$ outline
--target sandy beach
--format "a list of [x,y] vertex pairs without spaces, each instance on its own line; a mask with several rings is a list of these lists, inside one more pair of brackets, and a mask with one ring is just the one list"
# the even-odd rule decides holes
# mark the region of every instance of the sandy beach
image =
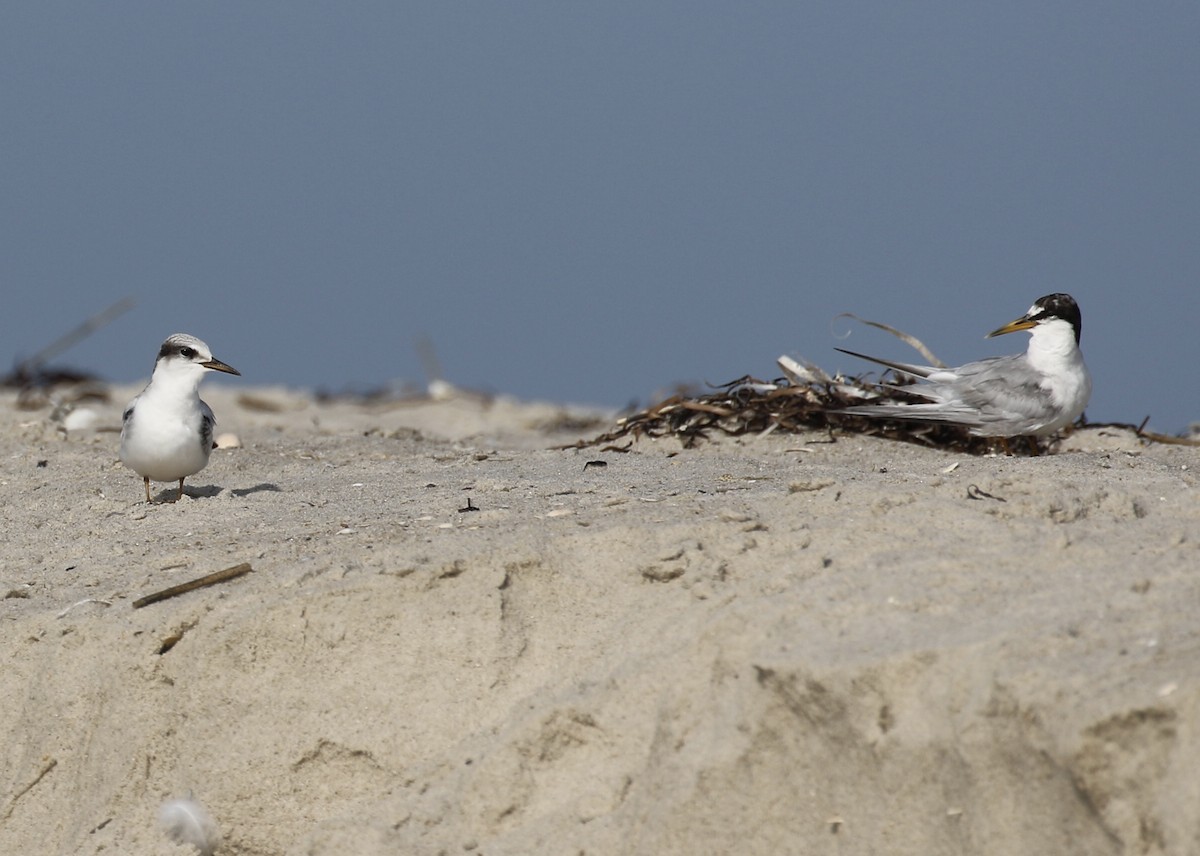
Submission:
[[[136,388],[114,388],[91,424],[65,433],[47,409],[18,410],[14,393],[0,395],[2,470],[0,568],[0,728],[0,854],[194,854],[194,847],[170,843],[155,817],[165,800],[191,796],[221,828],[220,856],[471,854],[1172,854],[1200,853],[1200,493],[1200,449],[1143,443],[1119,429],[1081,430],[1048,457],[970,456],[869,437],[818,433],[718,439],[687,450],[674,440],[640,440],[627,451],[553,448],[605,431],[612,421],[565,407],[463,396],[404,403],[319,402],[306,393],[241,385],[206,389],[204,395],[241,447],[217,450],[179,503],[145,504],[141,480],[116,460],[120,412]],[[244,562],[253,570],[240,578],[134,609],[141,596]]]

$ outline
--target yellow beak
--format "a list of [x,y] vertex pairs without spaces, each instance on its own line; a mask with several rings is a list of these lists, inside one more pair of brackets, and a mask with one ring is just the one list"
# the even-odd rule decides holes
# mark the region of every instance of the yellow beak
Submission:
[[1032,320],[1027,316],[1023,316],[989,333],[985,338],[990,338],[1014,332],[1030,329],[1036,326],[1036,321]]

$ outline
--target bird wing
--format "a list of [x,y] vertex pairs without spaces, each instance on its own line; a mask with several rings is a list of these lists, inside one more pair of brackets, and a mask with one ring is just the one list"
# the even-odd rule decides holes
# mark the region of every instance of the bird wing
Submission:
[[982,421],[1023,421],[1034,425],[1048,420],[1053,414],[1053,404],[1048,391],[1041,383],[1041,377],[1026,365],[1022,357],[1002,357],[965,365],[959,369],[960,383],[955,385],[955,392],[962,403],[978,412]]
[[866,416],[876,418],[890,418],[910,420],[953,423],[969,429],[982,427],[984,423],[978,412],[960,404],[932,403],[859,405],[834,411],[842,414]]
[[200,438],[201,448],[207,452],[216,447],[216,445],[213,441],[213,429],[216,423],[215,416],[213,412],[207,403],[202,400],[200,402],[201,415]]
[[930,366],[917,365],[890,361],[839,348],[834,350],[872,362],[918,377],[925,378],[936,372],[945,370]]
[[132,418],[139,396],[135,396],[124,411],[122,417],[122,439],[126,436],[127,432],[131,430]]
[[883,387],[926,398],[930,403],[905,403],[862,405],[840,411],[854,415],[955,423],[984,434],[992,433],[988,426],[1003,424],[1005,433],[1014,436],[1036,430],[1053,417],[1053,407],[1046,389],[1040,385],[1040,377],[1025,361],[1022,355],[985,359],[949,369],[893,364],[878,360],[872,360],[899,370],[925,369],[927,382],[906,387]]

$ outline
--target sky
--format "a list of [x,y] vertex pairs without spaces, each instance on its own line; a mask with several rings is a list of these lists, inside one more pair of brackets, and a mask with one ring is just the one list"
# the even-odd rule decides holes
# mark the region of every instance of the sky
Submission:
[[429,380],[421,343],[429,343],[446,381],[523,398],[620,407],[671,392],[677,384],[777,377],[780,353],[855,374],[869,367],[833,349],[837,346],[912,362],[918,355],[885,333],[837,317],[847,311],[915,334],[947,364],[1024,350],[1026,333],[984,341],[984,334],[1024,313],[1039,295],[1068,291],[1083,308],[1083,349],[1094,379],[1090,421],[1142,422],[1173,434],[1200,417],[1200,50],[1200,5],[1193,2],[678,2],[305,2],[46,2],[0,9],[0,363],[27,357],[105,306],[132,295],[137,306],[58,359],[121,383],[147,378],[160,341],[176,330],[197,335],[244,375],[232,382],[346,391]]

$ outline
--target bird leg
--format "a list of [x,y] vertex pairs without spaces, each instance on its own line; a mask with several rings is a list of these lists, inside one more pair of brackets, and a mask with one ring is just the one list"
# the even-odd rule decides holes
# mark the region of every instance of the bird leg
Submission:
[[147,504],[151,503],[150,485],[150,481],[149,477],[144,477],[144,481],[146,496]]
[[1031,454],[1031,456],[1040,456],[1040,448],[1035,437],[1031,435],[1027,435],[1027,440]]
[[181,500],[184,494],[183,493],[184,478],[180,478],[179,483],[179,491],[178,496],[176,501]]

